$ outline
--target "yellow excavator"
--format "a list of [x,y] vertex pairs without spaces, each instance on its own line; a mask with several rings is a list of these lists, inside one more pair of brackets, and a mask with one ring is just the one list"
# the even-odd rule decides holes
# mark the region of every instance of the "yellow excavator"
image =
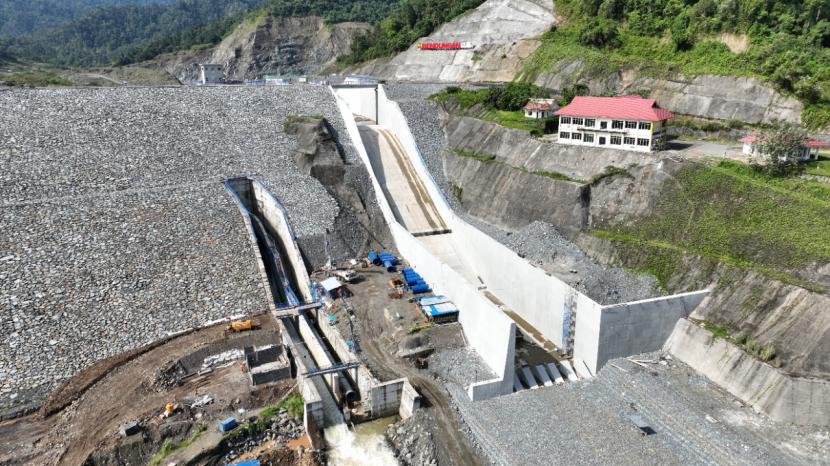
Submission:
[[224,330],[224,334],[227,336],[230,333],[235,333],[252,330],[258,328],[258,324],[251,319],[247,319],[243,320],[232,320]]

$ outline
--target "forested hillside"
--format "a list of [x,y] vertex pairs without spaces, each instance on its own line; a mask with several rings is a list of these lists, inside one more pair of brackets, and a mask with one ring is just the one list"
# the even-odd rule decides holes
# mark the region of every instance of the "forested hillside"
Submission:
[[186,49],[193,47],[204,47],[218,43],[243,21],[255,21],[265,15],[269,14],[276,17],[297,17],[313,15],[322,17],[325,22],[330,24],[346,22],[366,22],[375,23],[388,16],[399,0],[355,0],[351,1],[329,0],[266,0],[260,7],[240,15],[230,15],[201,27],[171,32],[156,39],[134,45],[115,59],[117,64],[124,65],[151,59],[163,53]]
[[39,30],[30,35],[16,38],[7,43],[9,51],[19,58],[62,65],[91,66],[112,63],[139,44],[204,26],[227,17],[237,17],[262,4],[264,0],[178,0],[171,5],[155,4],[140,6],[108,6],[95,9],[76,20],[51,28]]
[[707,74],[754,76],[770,82],[783,92],[794,95],[808,105],[802,116],[807,125],[816,128],[829,126],[830,120],[830,0],[678,0],[658,1],[636,0],[564,0],[557,2],[558,13],[563,20],[560,27],[545,36],[543,43],[524,70],[524,79],[532,79],[562,59],[584,59],[600,74],[628,68],[657,76],[667,76],[677,72],[688,75]]
[[171,0],[3,0],[0,4],[0,37],[28,34],[40,29],[56,25],[63,22],[77,18],[86,12],[98,7],[112,5],[141,5],[170,3]]
[[[316,15],[322,16],[328,23],[351,21],[378,22],[388,16],[400,0],[357,0],[351,1],[327,0],[123,0],[128,5],[112,6],[117,0],[85,0],[89,3],[109,4],[88,11],[76,19],[51,27],[38,30],[28,35],[0,40],[0,49],[23,59],[66,66],[91,66],[132,63],[152,58],[162,53],[194,47],[206,47],[217,43],[242,21],[251,21],[266,14],[282,17]],[[73,0],[68,3],[83,3],[83,0]],[[12,0],[13,4],[24,0]],[[37,17],[37,9],[31,14]]]

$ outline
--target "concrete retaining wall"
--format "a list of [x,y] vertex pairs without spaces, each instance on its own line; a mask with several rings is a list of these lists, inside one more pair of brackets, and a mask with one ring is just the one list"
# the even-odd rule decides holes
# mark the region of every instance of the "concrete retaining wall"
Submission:
[[300,347],[302,342],[293,324],[282,319],[278,321],[284,346],[290,349],[293,355],[294,364],[296,365],[298,389],[304,401],[304,425],[309,433],[311,426],[327,426],[326,422],[322,396],[313,380],[300,375],[307,372],[312,368],[304,360],[303,355],[304,349]]
[[[348,118],[353,114],[362,116],[377,121],[376,100],[376,89],[373,87],[338,87],[335,94],[346,101],[349,109],[349,113],[343,115],[344,120],[353,120],[353,118]],[[359,144],[360,139],[352,139],[355,144]]]
[[229,334],[227,338],[202,347],[187,355],[179,359],[179,363],[186,373],[190,374],[198,372],[205,358],[209,356],[225,352],[233,349],[237,349],[241,350],[249,346],[262,346],[275,343],[279,343],[279,337],[276,332],[265,330],[253,330],[253,331],[235,335]]
[[[688,315],[690,300],[682,294],[651,300],[660,304],[627,303],[627,307],[609,306],[607,318],[605,308],[557,278],[534,266],[500,243],[467,223],[456,215],[426,168],[404,115],[397,103],[388,99],[382,85],[378,87],[377,108],[381,124],[394,133],[405,149],[416,172],[423,182],[434,204],[453,233],[454,245],[464,259],[470,261],[480,280],[505,304],[561,348],[569,349],[569,339],[574,338],[574,357],[585,361],[594,374],[609,357],[619,357],[654,350],[655,342],[665,340],[670,332],[661,331],[651,337],[637,338],[634,331],[640,324],[645,329],[665,329],[676,321],[677,316]],[[511,393],[515,353],[515,323],[477,289],[478,284],[472,284],[438,259],[404,228],[396,223],[386,198],[380,194],[378,199],[399,251],[432,286],[435,291],[446,295],[456,303],[461,311],[459,318],[469,342],[497,375],[498,379],[474,384],[467,389],[473,401]],[[339,88],[335,96],[346,121],[351,113],[347,102],[339,97]],[[347,120],[347,128],[354,141],[361,141],[356,125]],[[358,152],[367,168],[372,167],[364,148],[358,144]],[[628,328],[627,334],[632,337],[623,344],[614,340],[621,335],[620,328]],[[374,173],[369,169],[376,193],[382,193]],[[575,335],[568,335],[571,319],[575,319]],[[354,94],[348,94],[350,100],[358,97]],[[659,320],[660,324],[651,324],[653,319]]]
[[[420,397],[406,378],[399,379],[387,382],[380,382],[363,364],[350,371],[351,379],[356,381],[368,418],[376,418],[397,414],[401,411],[409,416],[420,405]],[[323,318],[323,313],[318,309],[315,317],[321,332],[335,351],[341,361],[351,361],[355,359],[342,336],[335,327],[327,324]],[[407,387],[414,393],[406,393]]]
[[830,428],[830,382],[825,380],[792,377],[773,367],[756,359],[726,340],[714,338],[711,333],[684,319],[678,322],[665,346],[667,351],[740,399],[768,415],[776,421]]
[[310,279],[302,255],[296,242],[296,238],[290,226],[285,210],[276,198],[258,180],[253,180],[252,185],[257,205],[262,215],[278,235],[285,250],[286,267],[291,267],[295,276],[299,290],[294,290],[299,294],[298,298],[307,302],[313,301],[310,286]]
[[582,358],[594,373],[609,360],[643,352],[655,351],[661,349],[674,329],[678,320],[687,318],[709,293],[708,291],[699,291],[671,296],[602,307],[599,341],[604,343],[598,346],[596,360]]
[[[470,284],[424,248],[422,244],[396,221],[388,202],[373,171],[356,125],[349,116],[354,112],[350,107],[352,101],[361,97],[359,93],[347,92],[341,97],[342,87],[334,93],[345,122],[348,133],[370,175],[380,208],[392,234],[399,252],[423,274],[437,292],[442,292],[455,302],[461,311],[459,319],[470,344],[482,357],[497,377],[492,380],[474,384],[469,387],[469,394],[473,400],[489,398],[511,392],[515,345],[515,324]],[[414,154],[418,154],[416,145],[401,111],[396,103],[387,99],[382,87],[377,92],[382,96],[378,105],[381,123],[395,132],[404,148]],[[433,198],[443,201],[434,203],[442,216],[453,215],[435,183],[426,183],[427,190]],[[422,160],[417,156],[413,162],[416,170],[424,180],[431,180]]]

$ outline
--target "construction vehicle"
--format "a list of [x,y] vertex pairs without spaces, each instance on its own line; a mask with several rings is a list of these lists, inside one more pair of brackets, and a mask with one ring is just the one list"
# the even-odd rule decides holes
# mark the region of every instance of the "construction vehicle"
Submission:
[[232,320],[224,330],[224,334],[227,336],[230,333],[235,333],[252,330],[258,328],[258,324],[251,319],[247,319],[243,320]]
[[360,274],[351,269],[346,269],[344,270],[337,270],[333,272],[333,275],[345,282],[350,283],[358,279]]
[[166,404],[160,418],[167,418],[176,412],[181,409],[180,403],[171,402],[166,403]]

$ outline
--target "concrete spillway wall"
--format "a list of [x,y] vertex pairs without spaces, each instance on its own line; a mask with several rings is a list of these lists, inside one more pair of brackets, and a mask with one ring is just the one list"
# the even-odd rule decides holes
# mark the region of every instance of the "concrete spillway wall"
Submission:
[[[284,272],[291,275],[294,290],[300,300],[307,302],[312,301],[311,281],[286,212],[279,200],[258,180],[244,177],[228,179],[225,184],[231,194],[235,199],[241,211],[254,243],[256,242],[251,216],[258,214],[276,236],[275,240],[279,241],[281,259],[284,261]],[[262,256],[257,248],[256,255],[267,284],[267,278]]]
[[[342,95],[337,91],[338,103],[347,121],[353,105],[360,109],[377,97],[377,121],[396,135],[405,149],[416,172],[423,182],[434,204],[453,233],[454,246],[472,266],[481,282],[508,307],[533,326],[560,348],[573,351],[574,358],[583,360],[594,374],[610,359],[659,349],[669,336],[678,318],[687,317],[709,292],[705,291],[608,306],[601,305],[557,278],[534,266],[513,251],[469,224],[456,215],[426,168],[406,119],[397,103],[388,99],[382,85],[376,89],[350,90]],[[396,223],[386,200],[379,196],[384,214],[400,251],[438,291],[447,295],[459,306],[461,322],[470,343],[499,376],[505,376],[500,383],[480,389],[482,394],[494,395],[511,392],[515,335],[503,339],[501,328],[516,325],[477,289],[477,284],[470,284],[428,251],[401,226]],[[357,128],[347,124],[352,138],[358,140]],[[371,167],[362,147],[361,154],[367,167]],[[376,192],[381,193],[377,180],[372,173]],[[503,343],[508,344],[509,348],[493,348]],[[470,386],[471,397],[476,389]]]
[[[377,91],[373,88],[338,88],[335,95],[349,134],[361,159],[369,172],[381,211],[400,252],[429,282],[435,291],[451,298],[462,311],[459,318],[471,347],[475,349],[496,375],[494,379],[473,384],[468,389],[468,393],[473,400],[490,398],[511,392],[515,345],[515,324],[470,283],[428,251],[414,236],[398,223],[375,174],[352,115],[368,111],[376,103],[378,110],[375,119],[395,133],[408,152],[417,151],[415,143],[397,104],[387,99],[381,87]],[[452,214],[446,202],[436,203],[440,214],[445,217]],[[441,196],[434,183],[426,183],[430,197]],[[417,171],[426,170],[419,158],[415,162]],[[379,101],[375,103],[376,93],[383,95]]]
[[753,357],[726,340],[716,338],[709,332],[684,319],[678,322],[670,338],[665,345],[666,350],[731,393],[777,421],[797,424],[830,427],[830,382],[825,380],[793,377]]

